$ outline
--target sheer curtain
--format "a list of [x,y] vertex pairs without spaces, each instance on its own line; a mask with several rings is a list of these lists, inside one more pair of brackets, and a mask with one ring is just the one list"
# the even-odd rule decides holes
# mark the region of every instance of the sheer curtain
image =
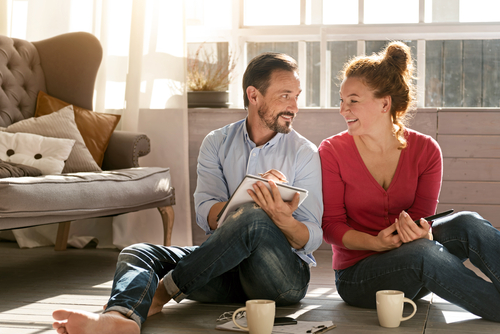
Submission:
[[[73,31],[84,31],[94,34],[101,42],[104,52],[103,60],[98,75],[94,96],[94,111],[121,114],[122,116],[118,129],[146,133],[151,140],[152,149],[150,154],[140,159],[140,165],[170,167],[173,185],[176,189],[175,222],[172,240],[173,244],[188,245],[192,244],[189,199],[187,106],[184,82],[185,78],[185,34],[183,1],[171,0],[0,0],[0,33],[12,37],[34,41]],[[70,245],[81,247],[95,237],[99,242],[98,247],[123,247],[136,242],[163,243],[163,230],[160,216],[155,208],[112,218],[104,218],[73,222],[70,232]],[[26,237],[24,246],[34,246],[54,242],[56,226],[52,225],[17,233]]]

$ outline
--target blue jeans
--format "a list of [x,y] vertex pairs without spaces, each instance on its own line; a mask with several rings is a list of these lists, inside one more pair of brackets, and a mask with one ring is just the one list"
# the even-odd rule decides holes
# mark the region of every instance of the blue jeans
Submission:
[[[500,322],[500,232],[478,214],[470,212],[462,212],[437,220],[433,224],[434,241],[423,239],[408,243],[388,252],[373,255],[346,269],[336,271],[336,287],[343,300],[354,306],[370,308],[376,308],[375,294],[377,290],[391,289],[404,291],[406,297],[415,299],[429,291],[450,302],[457,305],[474,314],[489,320]],[[467,258],[493,282],[485,281],[462,264]]]
[[309,266],[296,255],[284,235],[263,210],[251,204],[242,206],[242,210],[228,217],[224,225],[219,228],[199,247],[170,247],[148,244],[138,244],[125,248],[119,256],[111,294],[106,311],[117,311],[136,321],[140,326],[146,319],[149,308],[160,279],[166,276],[171,279],[180,292],[174,297],[177,302],[185,297],[202,302],[229,303],[242,303],[249,299],[268,299],[275,300],[277,305],[287,305],[299,302],[306,294],[310,275]]

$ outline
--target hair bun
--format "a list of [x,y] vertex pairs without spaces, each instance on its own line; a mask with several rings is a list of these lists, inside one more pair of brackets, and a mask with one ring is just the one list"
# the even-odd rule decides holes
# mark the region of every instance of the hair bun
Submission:
[[385,53],[384,60],[388,62],[399,69],[400,73],[404,73],[408,71],[411,71],[412,65],[411,51],[410,47],[405,44],[401,42],[392,42],[386,47]]

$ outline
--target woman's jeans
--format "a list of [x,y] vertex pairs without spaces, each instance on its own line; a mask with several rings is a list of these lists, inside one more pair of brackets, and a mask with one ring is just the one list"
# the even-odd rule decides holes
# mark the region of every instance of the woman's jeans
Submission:
[[[500,232],[475,212],[461,212],[450,216],[436,220],[433,225],[434,241],[423,239],[411,242],[391,251],[373,255],[344,270],[336,271],[336,287],[343,300],[354,306],[370,308],[376,308],[375,294],[377,290],[391,289],[404,291],[406,297],[413,299],[429,291],[450,302],[457,305],[474,314],[493,321],[500,322]],[[467,258],[490,279],[492,283],[485,281],[462,264]]]
[[148,244],[138,244],[125,248],[119,256],[111,294],[106,311],[117,311],[136,321],[140,326],[146,319],[154,295],[160,279],[173,270],[169,275],[180,292],[176,302],[186,297],[195,301],[221,303],[242,303],[249,299],[274,299],[278,305],[287,305],[299,302],[306,294],[310,277],[309,266],[296,255],[284,235],[263,210],[251,204],[244,206],[227,218],[223,226],[219,227],[200,247],[170,247]]

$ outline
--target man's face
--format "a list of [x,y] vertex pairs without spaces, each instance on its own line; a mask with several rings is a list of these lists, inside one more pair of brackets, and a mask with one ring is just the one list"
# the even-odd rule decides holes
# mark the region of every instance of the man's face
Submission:
[[297,100],[301,91],[299,78],[297,73],[283,70],[276,70],[271,73],[270,83],[262,102],[258,107],[258,114],[263,125],[274,132],[285,133],[289,133],[292,129],[293,119],[298,111]]

